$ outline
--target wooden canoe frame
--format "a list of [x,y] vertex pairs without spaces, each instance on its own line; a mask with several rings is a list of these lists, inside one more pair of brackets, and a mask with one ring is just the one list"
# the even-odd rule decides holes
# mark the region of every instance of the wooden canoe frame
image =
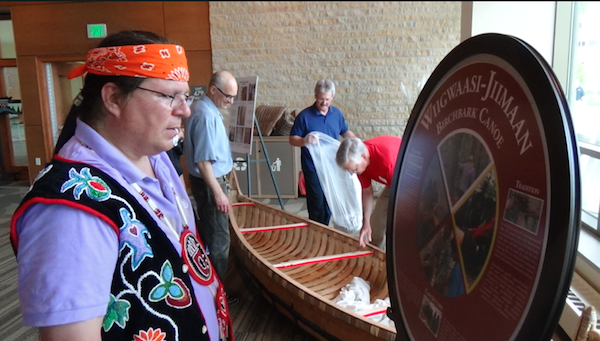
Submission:
[[[370,245],[361,249],[357,239],[321,224],[263,203],[243,195],[240,191],[233,171],[230,176],[232,209],[229,214],[231,235],[231,247],[237,257],[265,298],[287,317],[319,340],[382,340],[393,341],[396,337],[395,328],[374,321],[365,316],[386,313],[386,308],[357,312],[339,306],[333,300],[339,293],[340,289],[350,282],[354,276],[359,276],[371,283],[371,301],[388,297],[388,291],[386,267],[386,255],[382,250]],[[266,250],[275,243],[273,239],[278,239],[279,246],[294,252],[305,263],[318,264],[313,267],[281,264],[289,260],[284,256],[282,261],[273,262],[274,258],[282,255],[281,249]],[[314,239],[316,245],[320,242],[318,250],[295,245],[291,239],[297,239],[303,233],[302,243],[318,234],[319,240]],[[248,234],[242,231],[249,227],[264,227],[264,231],[254,230]],[[291,276],[300,276],[304,279],[309,278],[301,283]],[[334,261],[328,261],[326,254],[333,255]],[[338,282],[332,285],[327,282],[327,279]],[[303,284],[310,282],[311,288]],[[263,248],[261,252],[257,251],[259,247]],[[272,263],[281,263],[279,267]],[[268,237],[257,237],[261,234]]]

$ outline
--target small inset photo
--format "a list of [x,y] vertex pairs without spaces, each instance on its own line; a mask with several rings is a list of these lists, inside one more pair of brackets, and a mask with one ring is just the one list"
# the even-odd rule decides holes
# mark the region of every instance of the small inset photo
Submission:
[[424,294],[422,301],[421,308],[419,315],[420,318],[423,322],[433,334],[436,338],[437,337],[441,320],[442,314],[440,309],[434,305],[432,301]]
[[537,234],[544,201],[541,199],[513,189],[509,189],[506,206],[504,214],[504,220],[508,221],[534,234]]

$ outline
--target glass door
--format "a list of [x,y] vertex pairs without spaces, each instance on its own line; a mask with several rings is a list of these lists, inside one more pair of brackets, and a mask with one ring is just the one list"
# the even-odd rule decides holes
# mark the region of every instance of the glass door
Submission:
[[28,166],[24,124],[21,103],[21,96],[16,59],[16,53],[14,43],[14,38],[11,20],[0,19],[0,178],[7,178],[13,176],[16,180],[21,173],[27,174]]
[[7,66],[16,64],[4,60],[0,65],[0,72],[1,76],[0,83],[0,143],[2,147],[0,155],[0,178],[6,178],[12,176],[16,179],[18,179],[20,171],[26,171],[28,166],[25,138],[25,134],[20,97],[20,90],[16,66]]
[[6,101],[5,111],[7,115],[10,135],[9,141],[12,143],[12,166],[27,166],[27,153],[25,143],[25,136],[23,118],[20,97],[20,91],[17,71],[17,67],[4,67],[2,70],[3,92],[2,96]]
[[83,63],[82,61],[49,61],[43,63],[47,93],[48,122],[50,123],[50,131],[53,145],[55,145],[71,107],[73,100],[79,93],[83,85],[83,76],[69,80],[67,76],[69,72],[77,66]]

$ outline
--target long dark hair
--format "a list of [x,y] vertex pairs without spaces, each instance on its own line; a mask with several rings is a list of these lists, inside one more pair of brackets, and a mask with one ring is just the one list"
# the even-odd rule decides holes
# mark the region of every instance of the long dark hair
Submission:
[[[53,154],[57,154],[64,144],[74,135],[76,124],[76,119],[79,118],[88,125],[93,126],[102,118],[103,112],[103,104],[101,96],[101,89],[107,83],[114,83],[120,91],[122,96],[126,97],[138,87],[146,78],[142,78],[123,76],[111,76],[99,75],[88,73],[84,79],[84,87],[74,101],[69,113],[65,120],[61,133],[59,136]],[[129,30],[119,32],[108,36],[99,43],[98,47],[105,47],[144,44],[170,44],[169,40],[152,32]]]

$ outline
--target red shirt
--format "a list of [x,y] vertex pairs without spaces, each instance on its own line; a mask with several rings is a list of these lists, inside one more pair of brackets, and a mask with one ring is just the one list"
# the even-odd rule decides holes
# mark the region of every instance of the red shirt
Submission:
[[385,135],[366,140],[364,142],[370,155],[370,163],[362,174],[358,175],[362,188],[368,188],[371,184],[371,179],[385,185],[388,187],[391,185],[396,162],[399,152],[402,139],[403,138],[394,136]]

